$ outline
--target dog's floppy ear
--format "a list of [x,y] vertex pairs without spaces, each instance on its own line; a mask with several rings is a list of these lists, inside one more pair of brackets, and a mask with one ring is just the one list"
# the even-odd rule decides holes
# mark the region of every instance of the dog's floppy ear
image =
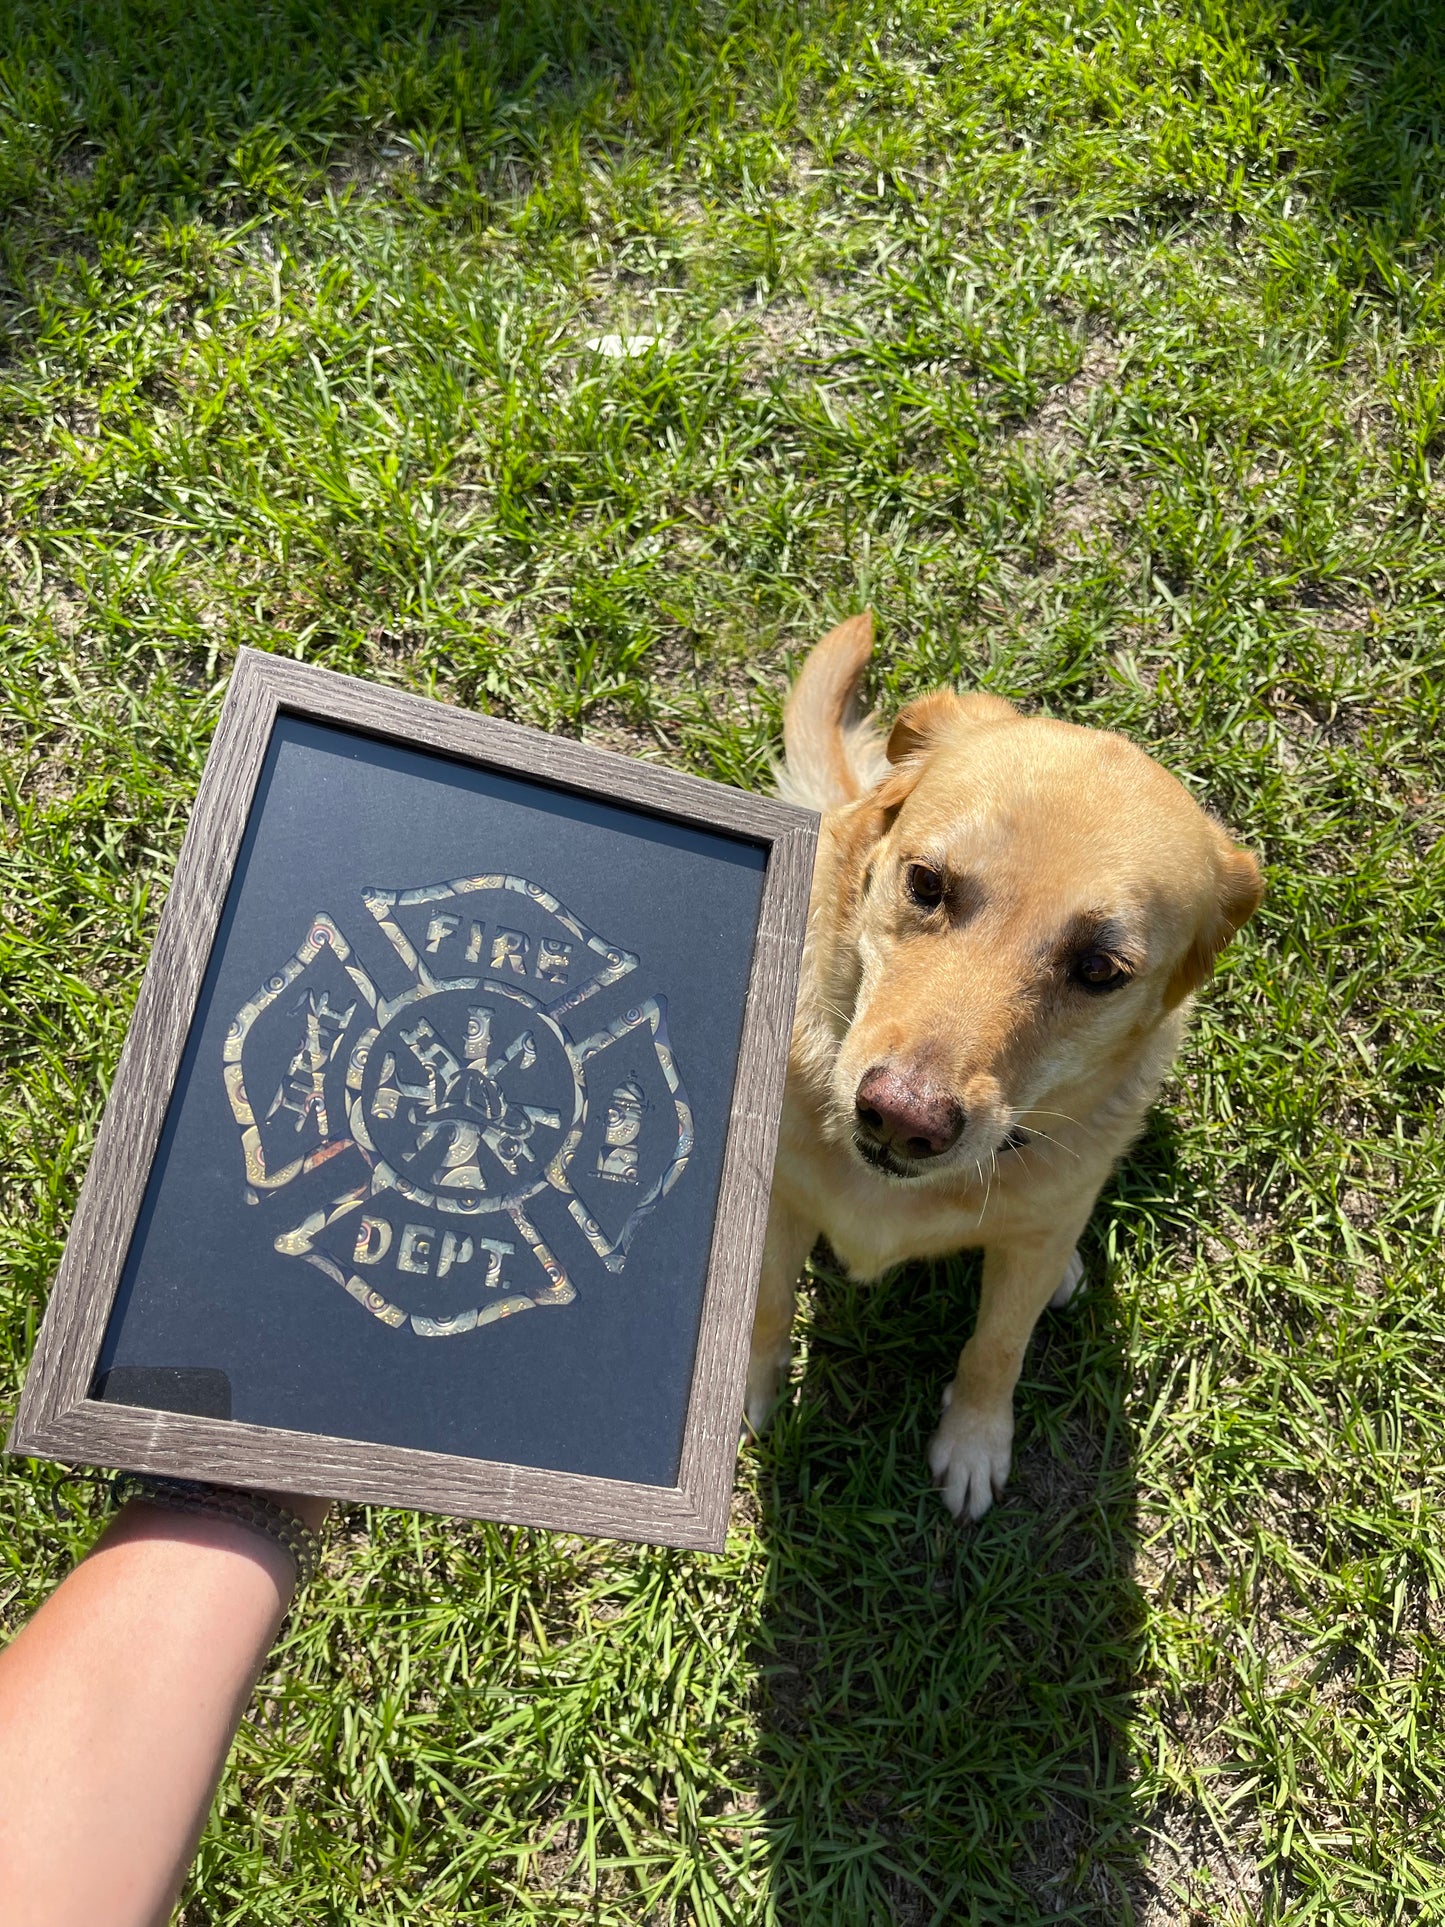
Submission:
[[905,707],[896,718],[888,740],[886,752],[889,762],[898,765],[923,754],[952,728],[962,724],[990,724],[1019,721],[1019,714],[1012,704],[1001,698],[982,692],[961,695],[949,689],[939,689],[919,698]]
[[982,692],[958,693],[946,687],[926,694],[904,707],[895,720],[886,745],[886,756],[893,769],[873,795],[873,803],[888,813],[897,812],[918,780],[926,755],[945,736],[957,727],[1019,721],[1019,712],[1008,701]]
[[1207,982],[1217,957],[1233,936],[1256,913],[1264,894],[1263,879],[1254,857],[1234,844],[1220,831],[1215,901],[1170,981],[1165,994],[1165,1008],[1172,1008]]

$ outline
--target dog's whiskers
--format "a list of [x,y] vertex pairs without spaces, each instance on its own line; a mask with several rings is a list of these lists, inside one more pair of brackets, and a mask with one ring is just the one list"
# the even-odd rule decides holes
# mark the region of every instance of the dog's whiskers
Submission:
[[[1070,1114],[1048,1109],[1030,1107],[1017,1110],[1012,1113],[1015,1126],[1021,1126],[1021,1121],[1044,1115],[1059,1119],[1084,1133],[1087,1140],[1096,1137],[1097,1133],[1089,1131],[1083,1122]],[[1030,1122],[1024,1128],[1030,1140],[1037,1139],[1057,1147],[1079,1161],[1081,1154],[1073,1147]]]
[[992,1183],[997,1161],[995,1153],[990,1153],[990,1171],[985,1175],[981,1160],[975,1159],[975,1167],[979,1180],[985,1186],[985,1195],[975,1224],[981,1224],[986,1213],[991,1195]]
[[1015,1120],[1032,1116],[1048,1116],[1059,1119],[1081,1129],[1085,1128],[1083,1122],[1071,1114],[1043,1108],[1027,1107],[1013,1111]]
[[854,1012],[845,1009],[842,1005],[821,997],[817,1001],[819,1010],[826,1016],[832,1016],[846,1031],[853,1021]]
[[[1081,1155],[1078,1151],[1050,1134],[1031,1125],[1028,1129],[1028,1143],[1040,1142],[1063,1151],[1080,1162]],[[1025,1148],[1021,1145],[1012,1148]]]

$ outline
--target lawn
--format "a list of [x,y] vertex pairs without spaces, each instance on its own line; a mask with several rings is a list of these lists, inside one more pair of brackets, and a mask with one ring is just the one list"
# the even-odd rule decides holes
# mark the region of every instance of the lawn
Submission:
[[[744,1926],[1445,1921],[1445,1564],[1442,1037],[1445,507],[1445,18],[1426,0],[794,0],[499,0],[485,7],[378,0],[0,0],[0,578],[4,919],[0,932],[0,1421],[13,1404],[237,645],[295,654],[749,786],[767,785],[785,679],[812,638],[866,602],[878,612],[880,702],[954,678],[1141,740],[1267,862],[1271,896],[1204,999],[1178,1075],[1093,1220],[1086,1296],[1043,1322],[1025,1370],[1014,1486],[978,1530],[956,1529],[929,1490],[921,1451],[977,1295],[973,1261],[908,1270],[867,1291],[815,1264],[792,1397],[771,1439],[742,1453],[729,1550],[714,1559],[350,1508],[259,1692],[187,1891],[184,1923],[738,1923]],[[54,1467],[15,1461],[0,1471],[0,1630],[16,1627],[95,1534],[95,1504]],[[653,337],[634,358],[587,346],[604,334]]]

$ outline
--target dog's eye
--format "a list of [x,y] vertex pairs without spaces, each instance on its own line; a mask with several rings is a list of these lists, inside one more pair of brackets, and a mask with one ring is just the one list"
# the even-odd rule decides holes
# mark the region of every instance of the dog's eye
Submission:
[[913,863],[908,866],[905,873],[905,887],[910,900],[919,907],[928,910],[936,909],[943,901],[946,893],[945,881],[940,873],[928,866],[920,863]]
[[1076,982],[1088,990],[1097,992],[1117,989],[1129,980],[1131,973],[1118,959],[1099,949],[1082,954],[1073,965],[1072,974]]

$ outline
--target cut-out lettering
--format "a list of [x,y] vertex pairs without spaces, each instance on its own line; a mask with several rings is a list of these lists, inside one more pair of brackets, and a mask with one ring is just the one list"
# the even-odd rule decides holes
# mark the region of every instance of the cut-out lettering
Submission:
[[354,1264],[373,1265],[386,1255],[392,1243],[393,1233],[390,1223],[383,1219],[367,1216],[360,1220],[353,1257]]
[[525,976],[530,943],[528,938],[522,933],[500,927],[491,946],[490,968],[495,972],[507,968],[517,977]]
[[434,1227],[408,1223],[403,1229],[396,1262],[400,1270],[423,1276],[430,1275],[430,1259],[436,1234]]
[[450,1230],[444,1232],[437,1266],[438,1278],[446,1276],[454,1263],[463,1264],[469,1261],[473,1253],[473,1239],[469,1236],[459,1237]]
[[539,942],[537,959],[534,967],[537,978],[543,981],[556,984],[566,984],[568,969],[574,948],[572,944],[544,937]]

